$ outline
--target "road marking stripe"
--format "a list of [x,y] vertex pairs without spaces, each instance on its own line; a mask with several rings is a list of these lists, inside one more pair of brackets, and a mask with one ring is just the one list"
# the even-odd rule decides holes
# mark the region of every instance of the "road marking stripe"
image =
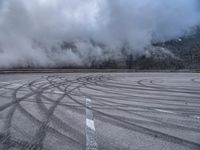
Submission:
[[91,104],[91,100],[87,98],[86,101],[86,105],[88,101],[89,104],[90,102]]
[[93,118],[93,113],[91,109],[92,108],[91,101],[90,99],[86,99],[86,150],[98,150],[96,141],[95,130],[95,126]]
[[11,83],[9,82],[4,82],[0,81],[0,83],[7,84]]
[[25,83],[23,82],[28,80],[12,80],[10,81],[0,81],[0,83],[7,84],[22,83],[21,82]]
[[176,114],[174,112],[161,109],[155,109],[155,110],[160,112],[167,113]]
[[94,121],[89,119],[86,119],[86,123],[87,127],[88,127],[94,131],[95,131]]
[[15,88],[21,86],[23,84],[14,84],[16,83],[6,86],[8,88]]
[[57,90],[53,91],[52,93],[59,94],[65,94],[65,93],[61,91],[55,91]]
[[200,116],[196,115],[192,117],[196,118],[194,119],[200,119]]

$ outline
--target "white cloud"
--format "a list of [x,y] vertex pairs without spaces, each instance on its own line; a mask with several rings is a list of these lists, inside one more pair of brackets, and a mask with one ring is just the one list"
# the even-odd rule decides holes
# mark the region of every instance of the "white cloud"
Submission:
[[[78,65],[88,63],[88,58],[90,57],[102,59],[107,58],[104,54],[104,50],[110,57],[120,53],[120,49],[125,43],[134,53],[134,50],[141,51],[150,44],[152,40],[165,40],[178,37],[186,32],[192,27],[199,24],[200,14],[197,8],[197,0],[126,0],[55,0],[2,0],[0,4],[0,67],[16,65],[28,65],[43,66],[78,63]],[[62,41],[76,41],[79,53],[73,53],[73,51],[64,51],[58,47]],[[94,47],[89,41],[92,39],[97,42],[105,44],[107,48],[103,50],[101,47]],[[84,41],[88,48],[78,46]],[[52,47],[56,47],[57,52],[52,51]],[[40,43],[38,47],[36,44]]]

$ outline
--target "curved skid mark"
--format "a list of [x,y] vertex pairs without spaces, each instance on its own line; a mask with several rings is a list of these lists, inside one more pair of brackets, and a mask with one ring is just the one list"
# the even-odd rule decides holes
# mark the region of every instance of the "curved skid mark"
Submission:
[[[42,146],[45,138],[46,137],[47,127],[50,121],[53,120],[57,120],[56,125],[59,124],[61,124],[62,125],[58,127],[65,127],[64,129],[69,128],[67,125],[62,122],[56,117],[55,118],[54,112],[56,108],[64,98],[66,94],[67,89],[70,85],[70,84],[65,88],[65,92],[63,92],[64,94],[60,96],[57,100],[53,102],[52,106],[48,109],[45,106],[42,102],[41,97],[44,94],[41,94],[45,91],[43,89],[42,92],[38,92],[36,96],[36,100],[38,105],[38,107],[43,113],[44,111],[45,117],[41,123],[39,130],[38,130],[33,139],[32,142]],[[55,86],[53,80],[50,80],[47,78],[50,84],[50,86]],[[54,123],[55,125],[55,121],[53,121]],[[60,86],[60,84],[57,85]]]
[[[200,144],[158,131],[142,126],[142,124],[151,124],[155,126],[165,126],[169,128],[175,128],[177,127],[181,130],[200,132],[200,130],[165,122],[156,117],[148,116],[141,114],[133,109],[131,110],[126,110],[125,107],[133,108],[146,111],[146,112],[157,113],[156,109],[162,109],[176,112],[172,115],[183,115],[184,111],[190,114],[196,113],[198,109],[197,106],[185,106],[178,103],[188,102],[180,99],[179,99],[175,105],[177,107],[182,107],[176,111],[175,110],[174,109],[172,103],[167,105],[161,101],[174,102],[170,99],[158,99],[149,98],[154,105],[158,105],[165,106],[161,108],[156,106],[140,105],[136,103],[143,103],[139,100],[135,100],[136,104],[127,104],[122,102],[123,100],[128,102],[127,98],[144,98],[141,96],[135,95],[134,90],[140,90],[143,92],[148,91],[157,92],[161,92],[161,96],[170,96],[163,92],[176,93],[186,93],[192,95],[187,97],[193,98],[192,103],[199,104],[195,98],[200,98],[199,97],[200,92],[191,90],[187,92],[185,88],[177,88],[171,89],[154,84],[154,80],[148,80],[147,85],[145,80],[139,80],[134,84],[127,84],[119,83],[109,77],[101,75],[90,75],[83,77],[77,77],[72,80],[68,80],[66,77],[52,76],[48,76],[40,81],[34,81],[24,85],[29,88],[30,92],[24,95],[20,98],[17,98],[17,94],[20,89],[14,89],[12,97],[13,101],[0,106],[0,112],[10,107],[7,117],[8,118],[5,124],[5,128],[6,132],[0,136],[0,142],[4,147],[5,150],[12,148],[18,148],[22,150],[30,149],[33,150],[40,150],[45,149],[44,141],[47,134],[51,134],[57,138],[66,142],[72,143],[75,145],[80,145],[81,147],[85,147],[85,138],[80,132],[63,121],[54,114],[57,107],[62,106],[75,112],[81,114],[82,109],[86,108],[85,104],[73,97],[76,96],[86,96],[94,100],[95,96],[99,98],[95,100],[100,101],[91,109],[95,114],[96,119],[110,124],[114,126],[120,127],[147,135],[155,138],[155,137],[163,140],[192,148],[200,149]],[[18,140],[11,137],[9,130],[12,124],[12,119],[16,109],[17,109],[29,120],[38,127],[38,129],[29,142]],[[34,95],[35,97],[35,101],[38,109],[44,116],[42,121],[36,118],[19,103]],[[124,117],[103,112],[106,109],[112,109],[125,112],[146,119],[141,121],[140,119]],[[116,101],[109,100],[109,97],[86,93],[81,91],[81,87],[93,90],[99,91],[104,93],[111,94],[110,98],[116,98]],[[62,103],[65,97],[66,97],[73,101],[76,105],[71,105],[67,103]],[[54,126],[66,132],[69,136],[65,135],[49,125],[51,122]],[[55,99],[47,97],[50,93],[55,95]],[[182,98],[178,95],[171,95],[171,98]],[[46,107],[44,100],[48,102],[50,108]],[[60,92],[59,94],[48,92],[51,91],[56,91]],[[120,90],[126,90],[127,93],[121,93]],[[112,97],[113,93],[117,97]],[[145,100],[142,101],[145,105]],[[151,121],[144,121],[147,119]],[[100,87],[101,89],[95,88]]]
[[[65,135],[61,133],[55,129],[49,126],[46,127],[48,132],[52,134],[59,139],[64,140],[67,142],[70,142],[76,144],[83,145],[79,143],[80,142],[73,139],[72,138]],[[42,121],[41,121],[36,118],[31,114],[27,111],[19,104],[18,109],[18,110],[22,113],[31,121],[37,126],[39,127],[42,123]]]
[[[114,125],[121,126],[119,127],[123,126],[125,128],[132,130],[155,137],[171,142],[176,143],[178,144],[187,146],[193,148],[200,148],[200,144],[183,139],[170,135],[157,131],[144,127],[138,125],[131,122],[126,121],[120,118],[116,117],[112,115],[107,114],[97,110],[94,109],[92,110],[98,114],[102,114],[96,119],[101,119],[101,118],[105,119],[102,121],[107,122],[109,122]],[[85,107],[85,105],[81,103],[80,102],[69,95],[67,96],[69,97],[77,103]],[[87,87],[86,85],[85,87]]]

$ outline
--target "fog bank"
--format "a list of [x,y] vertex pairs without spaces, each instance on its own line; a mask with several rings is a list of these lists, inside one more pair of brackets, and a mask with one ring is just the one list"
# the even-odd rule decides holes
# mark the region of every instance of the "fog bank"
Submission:
[[29,66],[40,67],[52,67],[70,65],[76,65],[81,66],[85,65],[89,66],[93,61],[100,62],[111,58],[116,59],[120,58],[125,53],[137,54],[143,52],[147,47],[151,46],[152,41],[163,41],[173,39],[188,33],[192,27],[200,24],[200,17],[199,4],[198,0],[122,0],[49,0],[0,0],[0,67],[25,67]]

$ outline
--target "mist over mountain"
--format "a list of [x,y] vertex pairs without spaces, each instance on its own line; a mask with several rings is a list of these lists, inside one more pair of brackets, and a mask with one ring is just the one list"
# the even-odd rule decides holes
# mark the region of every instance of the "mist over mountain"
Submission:
[[190,35],[186,35],[175,39],[163,42],[154,43],[153,45],[157,47],[162,47],[167,49],[170,50],[171,53],[179,59],[175,62],[180,64],[177,65],[182,68],[189,69],[199,69],[200,67],[200,28],[198,25],[197,27],[193,29],[193,31]]
[[174,52],[169,49],[173,48],[169,46],[160,47],[151,43],[156,43],[168,41],[184,36],[192,34],[192,29],[196,26],[200,24],[200,12],[198,0],[139,0],[83,0],[18,0],[0,0],[0,68],[25,67],[64,67],[71,66],[84,67],[108,65],[112,66],[116,63],[129,64],[137,61],[136,58],[142,59],[144,56],[148,59],[152,57],[167,59],[164,56],[179,60]]

